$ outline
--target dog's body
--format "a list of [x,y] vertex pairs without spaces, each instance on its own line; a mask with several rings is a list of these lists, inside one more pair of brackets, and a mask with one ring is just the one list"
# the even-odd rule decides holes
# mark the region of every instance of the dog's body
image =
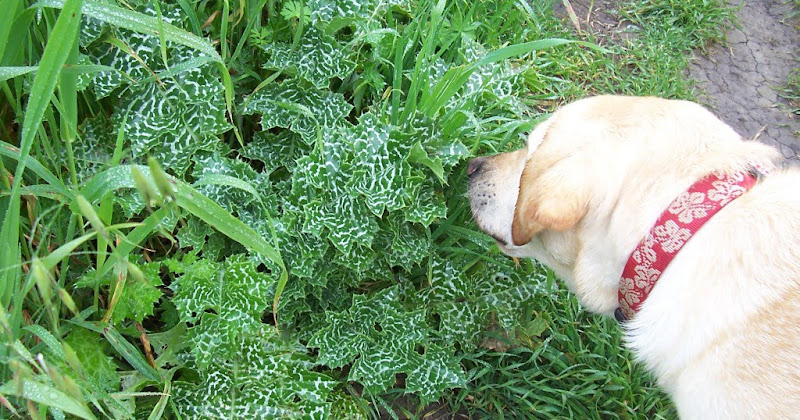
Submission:
[[[577,101],[558,111],[531,133],[526,149],[470,162],[470,203],[478,226],[496,238],[503,252],[516,257],[533,257],[550,267],[576,293],[584,308],[611,316],[619,305],[617,295],[621,274],[630,254],[673,200],[696,181],[712,173],[746,172],[754,168],[773,168],[780,155],[773,148],[744,139],[702,107],[689,102],[639,97],[602,96]],[[632,320],[625,323],[626,340],[639,359],[655,372],[660,384],[670,393],[683,419],[715,419],[800,418],[800,169],[776,169],[714,216],[678,252]]]

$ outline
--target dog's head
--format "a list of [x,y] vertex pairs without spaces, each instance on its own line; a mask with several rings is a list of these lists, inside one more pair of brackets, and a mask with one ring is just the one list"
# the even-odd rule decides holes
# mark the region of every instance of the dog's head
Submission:
[[544,230],[565,231],[575,226],[586,213],[587,209],[585,186],[575,179],[581,174],[571,170],[581,158],[568,150],[577,150],[577,147],[564,147],[562,152],[552,147],[543,146],[547,139],[553,121],[545,121],[529,137],[526,148],[489,157],[476,158],[470,161],[467,169],[470,182],[470,203],[474,218],[482,230],[494,237],[504,250],[510,252],[529,243],[536,234]]
[[470,203],[474,219],[482,230],[496,239],[502,251],[511,256],[535,258],[551,268],[573,290],[587,309],[610,314],[616,309],[619,276],[631,251],[671,200],[694,181],[714,170],[739,170],[754,160],[769,161],[775,156],[774,150],[754,142],[745,142],[729,127],[703,108],[689,102],[637,97],[601,96],[578,101],[564,107],[534,129],[525,148],[512,152],[474,159],[468,165]]

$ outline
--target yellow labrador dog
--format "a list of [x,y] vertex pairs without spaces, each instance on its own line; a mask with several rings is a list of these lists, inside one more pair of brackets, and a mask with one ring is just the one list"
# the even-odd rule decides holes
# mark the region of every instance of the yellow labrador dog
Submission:
[[689,102],[646,97],[599,96],[570,103],[535,128],[523,150],[472,160],[468,166],[470,204],[478,226],[496,239],[501,249],[510,256],[534,258],[549,266],[578,297],[585,309],[621,319],[627,342],[639,360],[655,372],[661,386],[671,395],[683,419],[777,419],[800,418],[800,169],[776,168],[780,155],[771,147],[744,139],[703,107]]

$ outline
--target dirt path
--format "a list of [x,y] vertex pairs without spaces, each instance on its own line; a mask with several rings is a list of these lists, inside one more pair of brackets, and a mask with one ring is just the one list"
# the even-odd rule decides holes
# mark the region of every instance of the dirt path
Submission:
[[[754,138],[778,148],[784,156],[795,161],[800,160],[800,138],[796,134],[800,129],[800,122],[787,109],[787,102],[776,93],[786,84],[787,78],[792,69],[800,65],[800,33],[795,26],[783,21],[791,10],[791,6],[783,0],[746,0],[738,13],[740,27],[727,32],[728,45],[715,45],[708,49],[708,56],[698,54],[689,69],[689,74],[698,81],[698,86],[703,93],[697,100],[710,107],[721,118],[746,138]],[[732,6],[738,7],[742,0],[728,0]]]
[[[784,0],[727,0],[731,6],[738,9],[738,26],[727,33],[727,45],[717,44],[709,46],[705,52],[697,51],[688,71],[689,75],[697,81],[698,102],[710,108],[718,116],[746,138],[754,138],[778,148],[785,157],[796,162],[800,160],[800,120],[788,110],[787,101],[779,96],[778,92],[785,86],[790,72],[800,65],[800,34],[795,23],[784,22],[793,7]],[[612,39],[625,37],[625,29],[629,22],[620,22],[617,10],[625,0],[569,0],[584,28]],[[561,0],[554,3],[556,13],[566,18],[567,14]]]

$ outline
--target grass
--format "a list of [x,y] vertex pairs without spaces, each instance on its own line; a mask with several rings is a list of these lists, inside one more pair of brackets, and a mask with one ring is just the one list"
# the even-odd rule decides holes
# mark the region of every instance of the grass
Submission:
[[786,85],[780,94],[789,102],[789,111],[796,115],[800,115],[800,69],[795,69],[790,74]]
[[[800,67],[798,67],[789,74],[787,83],[779,94],[789,102],[789,111],[796,115],[800,115]],[[793,7],[786,19],[791,23],[794,23],[796,27],[800,27],[800,1],[796,0],[791,1]],[[800,136],[800,132],[799,132],[795,135]]]
[[731,12],[712,1],[625,3],[619,12],[636,33],[629,41],[596,46],[593,34],[575,34],[554,15],[548,2],[468,1],[327,2],[262,0],[208,3],[49,1],[39,10],[26,0],[0,0],[4,15],[0,31],[0,212],[4,221],[0,236],[1,416],[105,418],[247,417],[336,418],[421,417],[431,401],[472,418],[674,418],[674,408],[624,349],[616,323],[588,314],[540,266],[527,262],[515,268],[470,221],[463,164],[470,156],[517,148],[536,120],[561,103],[591,94],[609,92],[691,98],[691,82],[683,76],[689,51],[721,37]]
[[505,351],[485,350],[469,357],[467,363],[469,375],[476,385],[455,395],[451,404],[470,414],[470,418],[654,418],[675,418],[677,414],[665,395],[658,390],[651,376],[631,360],[631,354],[624,349],[618,327],[613,320],[587,314],[565,290],[554,290],[550,299],[538,301],[534,316],[537,334],[527,337],[523,346],[514,343]]

